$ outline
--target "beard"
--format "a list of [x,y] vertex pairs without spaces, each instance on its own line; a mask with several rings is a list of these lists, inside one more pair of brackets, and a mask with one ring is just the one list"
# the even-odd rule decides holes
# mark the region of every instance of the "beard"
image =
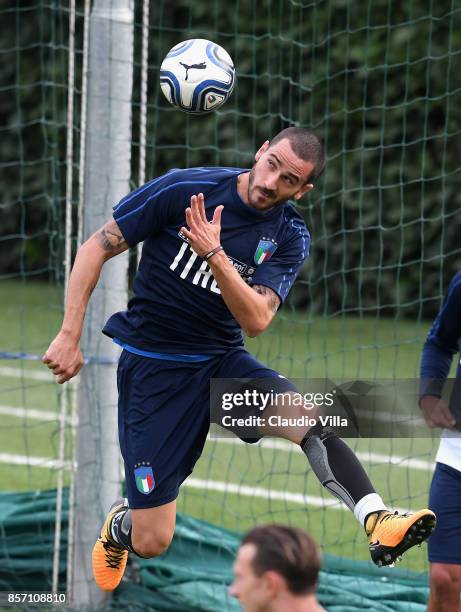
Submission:
[[[254,185],[255,177],[255,170],[256,162],[252,167],[250,171],[248,185],[248,192],[247,197],[249,205],[259,210],[269,210],[275,206],[280,200],[272,200],[273,192],[269,192],[260,187]],[[260,194],[267,197],[267,204],[262,206],[258,198],[258,190]]]
[[255,164],[254,163],[250,171],[248,185],[248,189],[247,198],[250,205],[253,205],[252,199],[251,195],[254,189],[255,168]]

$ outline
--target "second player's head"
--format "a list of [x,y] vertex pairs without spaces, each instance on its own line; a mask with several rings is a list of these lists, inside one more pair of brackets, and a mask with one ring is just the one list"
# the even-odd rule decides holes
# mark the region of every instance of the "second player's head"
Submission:
[[237,598],[246,612],[264,612],[291,609],[316,610],[321,609],[316,600],[315,593],[321,562],[319,551],[315,542],[304,530],[281,525],[267,525],[252,529],[243,539],[234,564],[234,581],[230,588],[230,594]]
[[324,168],[325,160],[323,148],[321,141],[313,132],[304,128],[290,127],[277,134],[270,142],[266,141],[257,152],[255,156],[255,163],[250,171],[247,200],[250,205],[260,210],[269,210],[282,201],[289,199],[298,200],[313,187],[313,180],[319,176]]

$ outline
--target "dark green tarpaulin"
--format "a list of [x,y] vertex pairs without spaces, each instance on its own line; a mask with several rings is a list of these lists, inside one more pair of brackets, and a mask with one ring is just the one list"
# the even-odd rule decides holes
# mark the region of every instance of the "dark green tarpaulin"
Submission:
[[[119,610],[150,610],[181,612],[196,612],[237,611],[241,608],[226,592],[232,577],[232,565],[240,535],[179,514],[173,544],[163,557],[151,560],[138,560],[139,566],[132,571],[133,578],[137,576],[138,582],[124,582],[118,589],[110,607]],[[50,589],[53,551],[55,491],[0,494],[0,590],[45,590]],[[423,612],[426,607],[428,592],[426,576],[398,569],[378,569],[370,563],[353,561],[326,555],[317,595],[325,608],[333,612],[371,611],[376,612]],[[65,548],[67,513],[63,517],[63,545],[61,557],[61,579],[63,590],[65,581]]]

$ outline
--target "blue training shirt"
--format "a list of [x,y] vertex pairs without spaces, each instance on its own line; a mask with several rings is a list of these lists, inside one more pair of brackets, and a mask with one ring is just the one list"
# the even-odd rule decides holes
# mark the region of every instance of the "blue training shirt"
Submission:
[[[450,371],[453,355],[461,351],[461,272],[456,272],[451,281],[441,309],[430,330],[423,348],[420,371],[421,384],[420,395],[435,395],[440,397],[442,393],[443,383]],[[458,362],[457,373],[457,378],[461,378],[461,366]]]
[[140,350],[176,354],[218,354],[243,344],[241,328],[226,306],[208,264],[195,253],[179,231],[182,226],[186,226],[185,211],[193,194],[204,193],[207,219],[212,219],[214,209],[219,205],[224,205],[221,222],[221,242],[228,257],[243,279],[249,284],[261,284],[273,289],[283,303],[301,266],[309,253],[310,237],[302,218],[290,203],[285,202],[266,212],[259,211],[244,203],[237,192],[237,177],[246,169],[232,168],[192,168],[188,169],[175,169],[130,193],[114,207],[113,216],[130,248],[144,240],[140,262],[134,285],[134,297],[130,300],[126,311],[116,313],[109,318],[103,330],[105,334]]

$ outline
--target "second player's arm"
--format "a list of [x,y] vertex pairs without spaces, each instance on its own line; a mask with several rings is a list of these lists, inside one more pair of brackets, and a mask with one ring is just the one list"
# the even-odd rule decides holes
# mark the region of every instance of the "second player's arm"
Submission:
[[435,320],[424,345],[422,355],[420,369],[420,406],[429,427],[442,427],[449,428],[454,426],[456,422],[448,404],[442,399],[442,390],[449,373],[453,357],[458,351],[459,341],[461,337],[461,319],[460,315],[461,293],[461,280],[460,275],[456,274],[450,283],[449,289],[445,297],[441,311]]
[[128,246],[116,222],[112,218],[99,230],[92,235],[78,250],[69,280],[64,317],[61,329],[56,337],[50,345],[42,360],[55,374],[59,383],[64,383],[77,374],[83,365],[83,358],[79,345],[86,311],[90,297],[99,279],[103,265],[109,259],[127,250]]

